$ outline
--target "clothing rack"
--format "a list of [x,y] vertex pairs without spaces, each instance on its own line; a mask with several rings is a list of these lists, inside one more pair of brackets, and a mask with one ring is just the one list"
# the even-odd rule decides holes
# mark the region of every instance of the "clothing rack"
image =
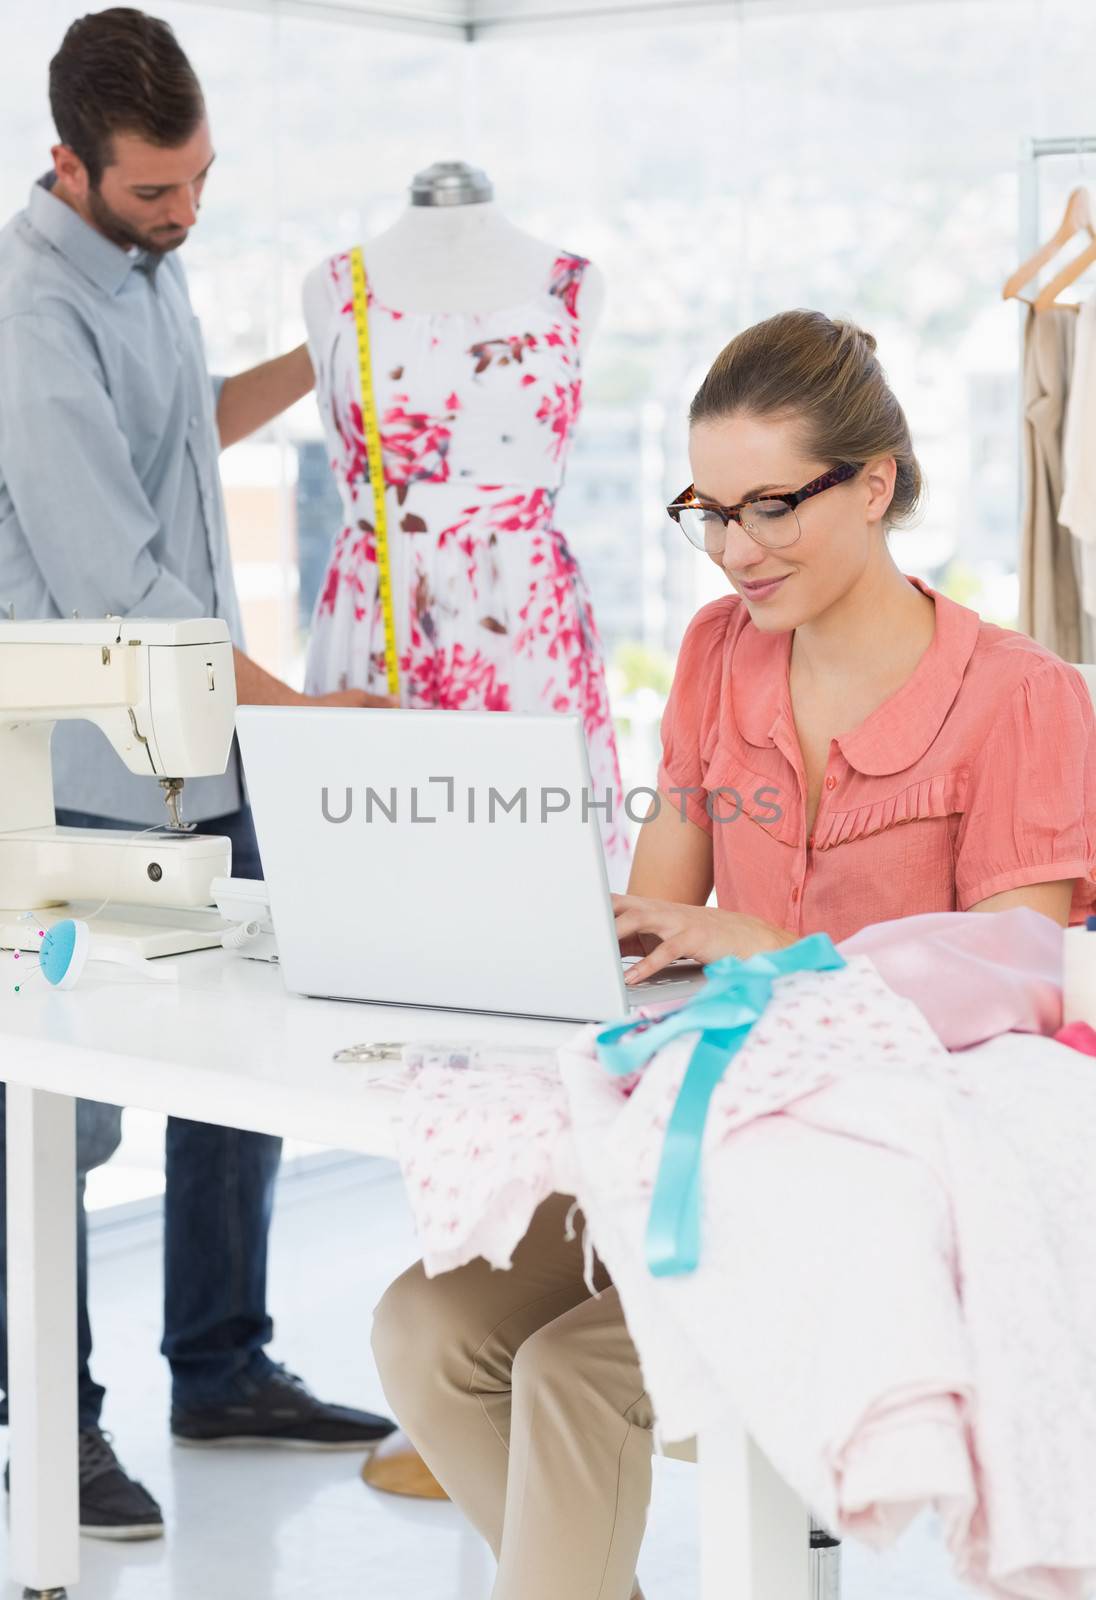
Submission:
[[[1049,158],[1075,158],[1081,169],[1077,174],[1078,185],[1084,185],[1086,176],[1082,163],[1085,156],[1096,156],[1096,135],[1090,136],[1056,137],[1023,140],[1021,144],[1019,167],[1018,199],[1019,203],[1017,259],[1023,260],[1037,251],[1042,241],[1040,218],[1040,163]],[[1020,319],[1020,346],[1018,368],[1022,393],[1024,367],[1024,329],[1026,321],[1026,308],[1020,307],[1024,314]],[[1022,471],[1018,478],[1018,519],[1023,517],[1024,487]],[[1089,642],[1082,654],[1085,660],[1096,659],[1096,647],[1085,629]],[[1021,461],[1023,457],[1023,408],[1021,403],[1020,430]],[[1096,167],[1091,180],[1096,188]]]
[[1096,155],[1096,135],[1076,137],[1056,137],[1024,140],[1021,145],[1019,173],[1019,218],[1017,259],[1022,260],[1036,251],[1041,243],[1039,209],[1039,162],[1047,158],[1073,156],[1080,160],[1087,155]]
[[[1043,241],[1040,223],[1040,162],[1049,158],[1073,156],[1080,163],[1086,155],[1096,156],[1096,135],[1090,136],[1025,139],[1021,142],[1018,191],[1019,209],[1016,259],[1022,261],[1036,252]],[[1021,386],[1023,381],[1025,332],[1027,308],[1021,304],[1019,323],[1019,370]],[[1022,507],[1024,491],[1022,477],[1018,486],[1018,500]],[[1021,460],[1023,422],[1021,417]]]

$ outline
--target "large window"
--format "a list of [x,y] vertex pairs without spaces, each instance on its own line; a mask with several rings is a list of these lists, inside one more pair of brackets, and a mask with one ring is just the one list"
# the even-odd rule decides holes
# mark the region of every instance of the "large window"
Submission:
[[[200,3],[159,5],[200,70],[219,156],[201,222],[184,254],[214,369],[233,371],[301,339],[300,281],[325,254],[375,233],[400,211],[411,174],[435,159],[460,154],[485,166],[510,217],[546,238],[594,257],[609,278],[609,302],[588,363],[585,417],[559,515],[592,585],[621,708],[631,712],[645,686],[656,699],[688,617],[720,581],[665,520],[661,503],[688,479],[684,417],[692,390],[723,342],[746,323],[789,305],[813,305],[868,325],[911,419],[931,492],[920,527],[894,540],[901,562],[1007,622],[1016,614],[1018,313],[998,293],[1018,254],[1017,157],[1025,136],[1096,134],[1089,72],[1096,48],[1096,11],[1088,0],[911,0],[911,4],[749,7],[675,25],[507,34],[476,45]],[[308,614],[340,514],[313,405],[308,400],[263,437],[227,452],[223,464],[239,583],[253,652],[273,670],[299,677]],[[9,0],[2,22],[6,89],[0,100],[0,201],[10,214],[49,159],[46,61],[78,7],[60,0]],[[1042,163],[1043,213],[1048,219],[1080,172],[1075,159]]]

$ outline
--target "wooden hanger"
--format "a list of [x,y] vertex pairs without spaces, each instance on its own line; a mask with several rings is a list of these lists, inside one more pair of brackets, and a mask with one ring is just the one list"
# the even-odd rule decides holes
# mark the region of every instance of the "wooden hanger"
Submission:
[[[1061,292],[1077,281],[1096,260],[1096,229],[1090,229],[1093,241],[1074,258],[1069,261],[1057,275],[1038,295],[1034,303],[1036,312],[1042,312],[1055,305]],[[1071,305],[1069,309],[1078,309],[1077,305]]]
[[[1096,232],[1089,193],[1085,188],[1075,188],[1070,195],[1062,222],[1052,238],[1009,278],[1002,291],[1003,298],[1018,298],[1041,312],[1053,304],[1058,294],[1078,277],[1096,260]],[[1091,243],[1078,257],[1073,260],[1030,302],[1019,291],[1072,239],[1080,232],[1088,233]]]

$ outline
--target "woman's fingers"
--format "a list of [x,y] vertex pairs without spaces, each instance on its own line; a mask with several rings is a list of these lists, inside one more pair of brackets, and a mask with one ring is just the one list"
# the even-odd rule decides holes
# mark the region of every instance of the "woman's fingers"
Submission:
[[664,906],[668,903],[643,897],[622,894],[612,894],[611,898],[614,914],[618,916],[623,913]]
[[682,908],[672,903],[629,896],[612,896],[617,929],[626,924],[629,928],[642,927],[659,930],[670,920],[676,923],[680,920]]
[[613,895],[613,902],[617,936],[624,953],[631,953],[637,945],[646,952],[643,959],[630,969],[625,981],[630,985],[641,983],[691,951],[686,915],[679,904],[624,895]]
[[665,911],[653,912],[637,909],[618,913],[614,923],[619,941],[634,935],[648,934],[659,939],[664,938],[677,930],[680,926],[680,919]]
[[628,986],[637,985],[653,977],[686,953],[686,942],[681,936],[665,938],[655,950],[631,968],[626,977],[625,981]]

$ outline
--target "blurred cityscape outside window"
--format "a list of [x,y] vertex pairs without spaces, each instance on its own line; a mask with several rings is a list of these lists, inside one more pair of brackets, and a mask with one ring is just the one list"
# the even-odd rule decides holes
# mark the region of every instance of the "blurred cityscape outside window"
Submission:
[[[1019,318],[999,289],[1018,257],[1017,161],[1022,137],[1096,134],[1089,68],[1096,45],[1096,14],[1089,0],[914,0],[907,4],[755,9],[680,24],[508,35],[476,46],[342,23],[174,1],[151,7],[174,25],[205,86],[218,159],[185,259],[213,370],[234,372],[301,340],[300,282],[322,257],[377,233],[401,211],[412,173],[438,158],[463,157],[487,168],[503,210],[522,227],[599,262],[610,293],[587,363],[584,414],[557,518],[587,573],[608,658],[627,782],[649,782],[657,753],[657,723],[680,637],[697,607],[726,588],[722,575],[687,545],[662,508],[689,478],[686,417],[690,397],[719,349],[739,328],[786,307],[811,305],[868,326],[910,419],[929,489],[919,526],[892,537],[899,563],[1006,625],[1016,621]],[[267,667],[299,684],[309,617],[341,512],[311,397],[264,433],[221,458],[232,543],[250,650]],[[5,16],[6,91],[0,103],[0,206],[8,216],[49,161],[46,62],[80,6],[53,0],[13,0]],[[1050,231],[1073,184],[1096,179],[1083,161],[1070,157],[1041,162],[1042,230]]]

